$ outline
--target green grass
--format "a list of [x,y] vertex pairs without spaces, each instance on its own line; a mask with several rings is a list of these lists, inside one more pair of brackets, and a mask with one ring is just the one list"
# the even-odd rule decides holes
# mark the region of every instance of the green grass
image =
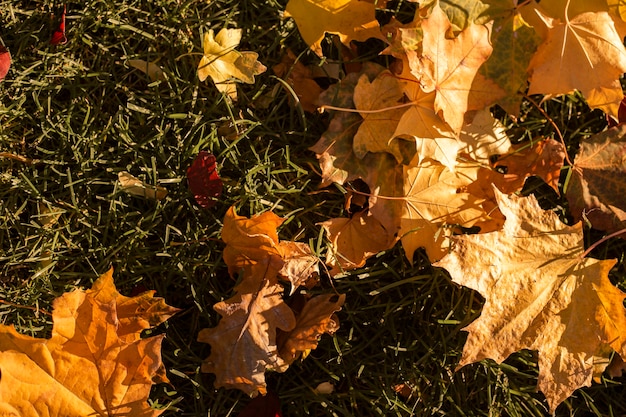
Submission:
[[[51,302],[65,291],[88,286],[112,265],[117,287],[124,295],[144,286],[183,311],[154,331],[167,334],[162,351],[171,384],[155,385],[151,398],[156,404],[171,404],[167,416],[235,416],[249,400],[242,392],[213,388],[213,375],[200,373],[200,362],[209,355],[210,346],[196,342],[198,331],[219,322],[211,305],[230,296],[234,284],[221,257],[224,245],[219,239],[224,213],[233,204],[243,216],[271,210],[288,219],[280,230],[280,239],[307,242],[324,255],[326,243],[317,223],[343,214],[343,196],[338,188],[320,189],[316,156],[308,150],[325,130],[326,115],[306,115],[288,105],[289,95],[272,76],[271,67],[279,62],[283,48],[290,47],[298,54],[306,50],[292,21],[279,18],[287,1],[111,0],[67,3],[67,45],[52,46],[48,43],[61,3],[0,0],[0,41],[10,49],[14,63],[5,81],[0,84],[0,150],[36,160],[32,165],[0,158],[0,299],[12,304],[0,304],[0,322],[15,325],[19,332],[42,338],[49,336]],[[324,335],[317,350],[282,374],[268,373],[268,386],[279,394],[285,416],[547,416],[543,395],[536,392],[536,355],[528,350],[514,354],[501,366],[487,360],[455,371],[466,336],[461,329],[479,315],[483,300],[476,293],[452,283],[444,271],[433,268],[421,251],[411,266],[398,246],[369,260],[367,266],[331,281],[325,274],[317,291],[347,293],[346,305],[339,314],[341,329],[332,337]],[[243,28],[242,50],[254,50],[269,70],[252,85],[240,85],[238,103],[228,103],[209,81],[200,84],[195,73],[201,54],[201,32],[224,27]],[[556,410],[559,416],[626,416],[623,379],[617,378],[578,391]],[[568,96],[541,105],[564,133],[572,159],[580,139],[606,127],[602,113],[589,111],[578,96]],[[201,148],[215,153],[225,185],[224,196],[214,209],[200,209],[186,187],[186,169]],[[531,103],[526,103],[519,121],[505,120],[515,142],[539,135],[555,136],[554,129]],[[167,187],[169,197],[159,202],[129,196],[116,186],[117,172],[127,171],[149,183]],[[610,278],[624,289],[626,243],[614,238],[597,248],[592,255],[620,259]],[[538,180],[526,184],[525,192],[535,192],[547,207],[556,207],[567,220],[567,203]],[[166,81],[150,82],[146,75],[124,64],[129,59],[156,60],[166,73]],[[321,382],[333,382],[336,392],[317,396],[312,390]],[[393,388],[402,382],[413,388],[410,397],[399,395]],[[59,219],[47,228],[40,225],[51,212]],[[586,234],[590,244],[603,236],[593,232]],[[316,62],[311,53],[303,53],[304,61]]]

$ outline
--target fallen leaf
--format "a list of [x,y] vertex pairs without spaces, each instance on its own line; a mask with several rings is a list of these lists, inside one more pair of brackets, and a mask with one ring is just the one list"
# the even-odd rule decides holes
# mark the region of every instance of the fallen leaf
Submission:
[[200,81],[205,81],[207,77],[211,77],[219,91],[226,94],[233,100],[237,99],[236,84],[232,81],[233,79],[250,84],[254,84],[254,76],[264,72],[267,68],[257,60],[258,54],[254,52],[240,52],[235,49],[240,44],[242,29],[230,29],[222,28],[215,37],[212,28],[204,34],[203,45],[204,52],[198,67],[198,76]]
[[0,81],[4,80],[9,70],[11,63],[11,56],[9,52],[6,47],[0,45]]
[[300,242],[282,241],[279,243],[284,263],[282,268],[278,272],[281,277],[288,280],[291,284],[291,290],[289,295],[291,295],[302,285],[308,286],[312,282],[317,283],[317,278],[319,275],[319,259],[312,251],[309,245]]
[[345,294],[340,295],[330,294],[326,294],[316,296],[308,300],[301,311],[296,318],[296,326],[288,332],[278,336],[279,354],[286,363],[290,364],[300,357],[302,353],[317,348],[318,342],[323,333],[334,334],[339,327],[337,317],[333,314],[340,309],[345,300]]
[[538,8],[533,9],[547,29],[547,35],[531,59],[528,69],[530,76],[530,83],[528,94],[542,94],[551,95],[568,94],[577,89],[582,93],[590,107],[600,109],[617,118],[619,104],[624,96],[619,81],[620,76],[626,71],[626,51],[621,38],[616,31],[613,21],[607,12],[586,12],[570,17],[566,6],[563,19],[557,19],[546,15]]
[[125,192],[132,195],[155,200],[163,200],[167,195],[167,190],[163,187],[150,185],[144,182],[125,171],[118,172],[118,181],[121,189]]
[[502,192],[510,193],[521,189],[526,178],[532,175],[540,177],[558,193],[559,192],[558,185],[561,170],[566,154],[563,144],[553,139],[547,138],[548,139],[539,140],[533,144],[524,144],[513,146],[511,151],[507,154],[503,155],[494,162],[494,170],[503,175],[494,175],[492,180]]
[[222,318],[215,328],[201,330],[198,335],[198,342],[211,344],[211,354],[202,364],[201,371],[216,374],[215,386],[240,389],[250,395],[258,393],[263,395],[267,392],[264,374],[266,370],[278,370],[285,369],[286,363],[278,354],[278,348],[276,344],[276,330],[291,331],[296,325],[296,320],[293,312],[282,299],[283,287],[279,284],[277,276],[281,259],[268,256],[243,269],[240,283],[235,288],[235,296],[214,305],[214,309]]
[[316,388],[313,390],[315,394],[322,395],[328,395],[334,392],[335,388],[333,384],[329,382],[323,382],[319,384],[318,384]]
[[330,274],[334,276],[344,271],[357,268],[363,266],[368,258],[382,251],[390,248],[395,244],[396,236],[389,233],[375,217],[369,216],[361,211],[350,218],[334,218],[321,223],[327,234],[330,242],[326,258],[326,264],[331,266]]
[[301,35],[304,40],[319,57],[323,56],[321,45],[326,33],[337,34],[343,44],[348,45],[351,40],[364,41],[370,38],[383,39],[380,31],[379,24],[375,17],[376,5],[364,1],[352,0],[289,0],[284,13],[285,18],[290,17],[294,19]]
[[621,124],[581,141],[580,149],[574,160],[571,177],[566,192],[572,214],[576,220],[587,219],[594,228],[611,232],[626,228],[626,204],[624,198],[626,194],[624,180],[626,173],[626,125]]
[[462,127],[465,112],[468,107],[469,92],[478,70],[491,54],[492,48],[489,38],[491,24],[483,25],[471,24],[454,38],[450,40],[447,35],[451,29],[451,24],[447,17],[436,3],[430,15],[422,20],[421,26],[423,31],[422,52],[414,59],[409,59],[410,68],[425,93],[435,92],[434,109],[448,125],[458,134]]
[[607,274],[617,261],[580,258],[584,251],[582,224],[568,226],[562,223],[554,212],[542,210],[534,196],[525,197],[509,196],[496,192],[499,207],[506,218],[503,230],[496,232],[455,237],[451,252],[433,265],[447,269],[454,282],[478,291],[485,299],[481,316],[464,329],[469,333],[458,368],[488,358],[500,363],[512,353],[522,349],[538,350],[539,369],[538,387],[545,395],[551,412],[577,389],[591,384],[596,358],[613,349],[626,358],[626,311],[622,303],[626,295],[612,285]]
[[217,169],[216,159],[214,155],[206,151],[200,151],[194,160],[192,164],[187,170],[187,179],[189,188],[198,204],[203,208],[210,208],[215,206],[223,190],[223,184],[221,179],[218,174]]
[[153,383],[168,382],[161,358],[161,345],[164,335],[140,338],[141,331],[162,323],[179,310],[166,305],[161,298],[153,298],[154,291],[130,298],[122,296],[115,289],[111,269],[96,281],[90,291],[77,290],[62,295],[53,302],[53,326],[51,339],[40,339],[18,334],[12,326],[0,325],[0,370],[2,374],[0,385],[0,410],[7,415],[34,416],[44,415],[67,416],[108,415],[158,416],[163,412],[150,408],[147,400]]
[[58,28],[54,31],[51,37],[50,42],[51,45],[62,45],[68,42],[65,33],[66,5],[64,4]]
[[165,79],[165,75],[163,71],[159,66],[152,62],[148,62],[144,60],[136,59],[128,60],[127,63],[130,66],[142,72],[147,75],[151,82],[157,81]]
[[401,150],[393,146],[392,136],[406,108],[398,108],[403,96],[402,86],[390,71],[382,71],[371,83],[366,73],[361,75],[354,89],[354,104],[363,119],[353,139],[353,150],[356,158],[363,158],[367,152],[388,152],[395,156],[399,163],[404,159]]

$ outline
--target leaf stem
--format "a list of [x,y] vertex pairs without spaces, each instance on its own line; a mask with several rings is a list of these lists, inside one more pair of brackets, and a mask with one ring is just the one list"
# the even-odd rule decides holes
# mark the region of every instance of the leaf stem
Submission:
[[417,102],[408,102],[393,106],[379,109],[371,110],[362,110],[347,108],[337,107],[330,105],[323,105],[318,108],[318,112],[322,113],[326,110],[333,110],[347,112],[355,113],[370,114],[381,113],[387,111],[408,107],[412,106],[417,104]]
[[527,95],[525,95],[525,98],[534,105],[547,120],[554,128],[558,136],[560,141],[564,147],[565,151],[565,158],[569,165],[573,167],[573,164],[569,157],[567,151],[567,147],[565,143],[564,138],[559,128],[551,117],[547,113],[544,109],[542,109],[537,102]]
[[604,237],[593,244],[588,248],[585,251],[581,256],[581,258],[585,258],[591,251],[604,242],[614,237],[618,236],[622,234],[626,234],[626,228],[624,228]]

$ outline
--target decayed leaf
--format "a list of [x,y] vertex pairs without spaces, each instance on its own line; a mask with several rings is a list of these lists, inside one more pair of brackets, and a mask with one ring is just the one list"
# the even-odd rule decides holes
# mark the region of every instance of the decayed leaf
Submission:
[[147,75],[151,82],[165,79],[165,75],[162,69],[156,64],[152,62],[148,62],[144,60],[136,59],[126,61],[128,65],[142,72]]
[[314,297],[307,301],[302,310],[297,317],[295,327],[281,338],[284,342],[279,344],[280,356],[285,360],[287,364],[290,364],[300,357],[302,353],[316,348],[320,337],[323,333],[334,334],[339,327],[339,323],[336,317],[333,313],[340,310],[345,300],[345,294],[340,295],[326,294]]
[[626,193],[624,180],[626,176],[626,125],[622,124],[583,140],[580,145],[580,149],[574,161],[574,167],[566,193],[573,216],[578,220],[584,218],[590,221],[595,228],[612,232],[626,227],[626,201],[624,197]]
[[217,199],[221,196],[223,189],[223,183],[217,172],[217,165],[215,156],[207,151],[200,151],[194,160],[192,164],[187,170],[187,179],[189,188],[198,204],[204,208],[209,208],[215,206]]
[[11,56],[9,52],[4,46],[0,45],[0,81],[4,80],[9,70],[11,63]]
[[111,269],[96,281],[90,291],[75,290],[56,299],[53,305],[53,328],[51,339],[39,339],[18,334],[12,326],[0,326],[0,414],[10,416],[38,416],[42,415],[61,416],[158,416],[161,411],[151,409],[147,401],[153,383],[168,382],[160,353],[163,335],[146,338],[140,338],[141,331],[157,325],[168,319],[177,309],[167,306],[161,298],[153,298],[154,292],[148,292],[135,297],[125,297],[116,292]]
[[289,0],[284,13],[284,17],[292,17],[295,21],[303,39],[317,55],[323,56],[321,43],[326,33],[332,33],[337,34],[343,44],[348,45],[351,40],[364,41],[370,38],[382,38],[378,22],[375,17],[375,5],[366,1],[350,0]]
[[489,39],[490,25],[481,25],[471,24],[455,38],[449,39],[447,35],[451,28],[450,22],[437,3],[427,18],[423,19],[421,27],[423,31],[422,52],[417,58],[409,61],[413,75],[418,79],[425,93],[435,92],[434,108],[451,127],[457,133],[462,129],[464,114],[468,107],[468,100],[470,89],[479,68],[491,54],[492,49]]
[[242,29],[230,29],[222,28],[215,37],[212,29],[205,33],[203,43],[204,52],[198,67],[198,76],[201,82],[210,76],[219,91],[228,95],[231,99],[236,100],[237,96],[236,84],[232,82],[232,78],[245,83],[253,84],[255,75],[263,73],[267,68],[257,60],[258,54],[254,52],[240,52],[235,49],[240,44]]
[[283,370],[286,364],[278,354],[276,342],[276,328],[289,332],[296,326],[296,320],[293,312],[282,299],[283,288],[278,282],[277,274],[281,266],[280,258],[273,255],[244,268],[242,281],[235,287],[235,295],[227,300],[216,304],[214,308],[222,317],[217,327],[199,331],[198,341],[211,344],[211,355],[202,363],[202,371],[216,374],[215,386],[240,389],[248,394],[259,393],[266,394],[265,370]]
[[566,94],[578,89],[585,97],[591,108],[599,108],[617,118],[619,104],[624,96],[618,79],[626,70],[626,51],[621,38],[616,31],[613,21],[606,11],[586,12],[576,15],[568,15],[569,11],[566,7],[563,20],[544,15],[540,9],[534,11],[547,29],[546,37],[530,61],[528,71],[531,75],[528,94],[542,94],[553,95]]
[[626,311],[622,303],[626,295],[611,284],[607,274],[616,261],[581,258],[584,250],[581,222],[571,227],[561,223],[556,214],[550,211],[543,211],[534,197],[506,196],[496,191],[499,207],[506,218],[503,230],[497,232],[457,237],[451,252],[434,265],[448,269],[454,281],[477,291],[486,299],[481,316],[464,329],[469,332],[459,367],[488,358],[500,363],[512,353],[522,349],[538,350],[539,372],[538,388],[546,395],[551,412],[577,388],[591,384],[596,359],[612,349],[626,358]]
[[167,195],[167,190],[163,187],[150,185],[142,181],[126,171],[118,172],[118,179],[120,187],[122,190],[129,194],[155,200],[163,200]]
[[343,271],[363,266],[368,258],[377,253],[392,247],[396,240],[395,236],[389,233],[376,218],[360,211],[350,218],[334,218],[321,223],[327,233],[330,243],[326,259],[326,264],[332,267],[330,274],[335,275]]

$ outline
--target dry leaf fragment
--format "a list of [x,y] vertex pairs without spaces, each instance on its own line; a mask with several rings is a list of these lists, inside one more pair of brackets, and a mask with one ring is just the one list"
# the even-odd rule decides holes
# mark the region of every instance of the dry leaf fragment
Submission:
[[512,353],[522,349],[538,350],[539,368],[538,388],[546,395],[551,412],[578,388],[590,385],[597,365],[596,359],[612,349],[626,358],[626,311],[622,303],[626,295],[609,282],[608,273],[616,261],[581,258],[584,250],[581,222],[571,227],[563,224],[555,213],[542,210],[534,197],[507,196],[495,190],[499,206],[506,219],[503,230],[491,233],[461,236],[456,238],[451,252],[434,265],[447,269],[455,282],[478,291],[485,299],[481,316],[464,329],[469,332],[459,367],[488,358],[500,363]]
[[198,76],[201,82],[210,76],[219,91],[226,94],[233,100],[237,99],[236,84],[232,82],[232,78],[249,84],[254,84],[254,76],[264,72],[267,68],[257,60],[258,54],[254,52],[240,52],[235,49],[240,44],[242,29],[230,29],[222,28],[215,37],[212,28],[204,34],[203,45],[204,52],[198,67]]
[[167,382],[160,351],[163,335],[146,338],[140,338],[141,331],[165,321],[178,310],[168,306],[159,298],[153,298],[153,291],[131,298],[122,296],[115,290],[111,269],[98,279],[89,291],[75,290],[56,299],[53,305],[53,328],[51,339],[39,339],[18,334],[12,326],[0,325],[0,411],[3,415],[33,417],[44,415],[67,416],[107,415],[157,416],[163,412],[151,409],[147,401],[153,383]]
[[136,59],[128,60],[127,63],[130,66],[142,72],[147,75],[151,82],[165,79],[165,75],[163,71],[157,64],[152,62],[148,62],[144,60]]
[[364,41],[370,38],[376,38],[383,39],[380,31],[379,24],[375,17],[375,5],[364,1],[354,0],[290,0],[287,5],[283,17],[292,17],[295,21],[301,35],[304,40],[319,57],[323,55],[321,43],[326,33],[332,33],[337,34],[343,44],[348,45],[351,40]]
[[120,187],[122,190],[129,194],[155,200],[163,200],[167,195],[167,190],[163,187],[150,185],[144,182],[125,171],[123,171],[118,173],[118,179]]

